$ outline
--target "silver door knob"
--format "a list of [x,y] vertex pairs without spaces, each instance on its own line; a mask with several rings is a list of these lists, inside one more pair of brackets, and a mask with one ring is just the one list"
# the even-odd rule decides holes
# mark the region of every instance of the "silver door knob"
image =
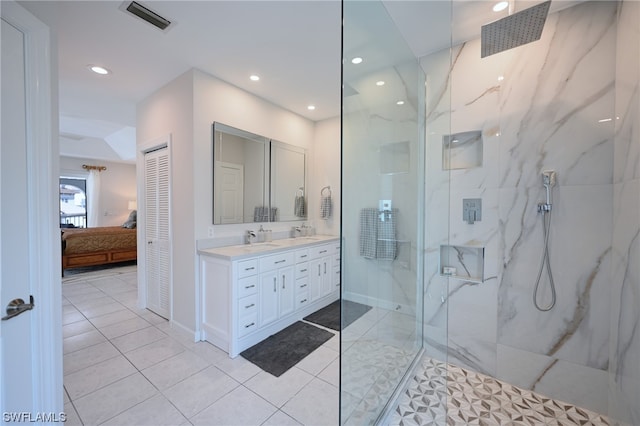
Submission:
[[6,316],[2,317],[2,321],[7,320],[29,310],[31,310],[35,307],[33,295],[30,295],[30,303],[25,303],[24,299],[14,299],[7,305],[6,310]]

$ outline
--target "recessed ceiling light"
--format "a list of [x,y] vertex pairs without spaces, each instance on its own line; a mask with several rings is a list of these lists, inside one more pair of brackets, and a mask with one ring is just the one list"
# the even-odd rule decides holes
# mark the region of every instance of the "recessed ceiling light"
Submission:
[[400,106],[403,105],[404,105],[405,102],[402,100],[400,100],[395,103]]
[[312,110],[311,111],[316,109],[317,108],[313,105],[308,105],[307,108],[308,110]]
[[377,81],[376,84],[378,86],[382,86],[386,83],[383,81]]
[[360,57],[356,57],[351,60],[351,62],[354,64],[359,64],[363,62],[363,59]]
[[111,73],[111,71],[106,68],[100,66],[94,65],[88,65],[88,68],[92,71],[98,74],[103,75],[107,75]]
[[503,75],[499,75],[501,76],[498,76],[497,80],[499,81],[503,81],[504,80],[504,76]]
[[254,74],[249,77],[251,81],[259,81],[260,79],[260,77],[259,76]]
[[500,1],[493,6],[493,11],[495,12],[499,12],[506,9],[509,5],[509,2],[507,1]]

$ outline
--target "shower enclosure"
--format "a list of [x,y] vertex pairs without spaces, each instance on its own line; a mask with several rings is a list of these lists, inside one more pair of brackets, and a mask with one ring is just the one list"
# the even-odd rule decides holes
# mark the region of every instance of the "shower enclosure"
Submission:
[[[348,0],[343,1],[343,203],[342,207],[343,265],[343,299],[373,307],[342,332],[341,424],[372,424],[383,419],[419,359],[430,358],[485,375],[610,417],[612,423],[640,424],[640,257],[638,242],[640,223],[640,3],[631,1],[552,2],[539,40],[483,57],[480,27],[543,1],[515,1],[513,11],[491,12],[492,1],[367,2]],[[553,193],[553,214],[542,220],[538,205],[546,201],[543,171],[556,171]],[[366,244],[373,241],[392,242],[393,255],[380,256]],[[542,259],[553,272],[554,289],[545,273],[536,281]],[[349,303],[343,302],[343,321],[349,317]]]
[[[423,258],[424,128],[425,88],[424,75],[415,56],[409,49],[381,3],[361,2],[345,2],[343,6],[344,28],[343,108],[342,125],[342,202],[343,274],[342,281],[341,423],[351,425],[371,424],[378,419],[414,362],[422,352]],[[368,307],[368,311],[353,322],[355,313]]]

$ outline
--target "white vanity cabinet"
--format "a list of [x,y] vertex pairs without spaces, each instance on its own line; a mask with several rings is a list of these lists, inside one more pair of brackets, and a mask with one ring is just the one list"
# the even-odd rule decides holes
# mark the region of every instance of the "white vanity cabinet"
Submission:
[[279,244],[277,249],[270,249],[267,245],[263,251],[259,245],[225,247],[200,251],[201,315],[200,328],[201,340],[206,340],[226,351],[233,357],[264,339],[334,301],[339,298],[339,278],[336,287],[335,274],[339,274],[339,260],[336,264],[336,255],[340,250],[339,241],[334,237],[324,237],[314,241],[310,239],[294,239]]
[[263,327],[293,312],[295,308],[295,301],[294,260],[294,252],[290,251],[279,254],[270,256],[266,256],[260,259],[260,276],[259,297],[260,299],[259,326]]

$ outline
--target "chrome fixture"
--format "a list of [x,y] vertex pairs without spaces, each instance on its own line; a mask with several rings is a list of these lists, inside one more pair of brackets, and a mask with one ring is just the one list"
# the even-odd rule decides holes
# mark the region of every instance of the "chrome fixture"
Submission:
[[245,236],[245,244],[250,244],[255,241],[256,235],[256,233],[255,232],[251,230],[247,230]]
[[[556,172],[553,170],[546,170],[542,172],[542,179],[546,192],[546,202],[538,204],[537,209],[542,215],[544,242],[543,254],[539,269],[533,294],[533,298],[534,306],[539,310],[545,312],[551,310],[554,306],[556,302],[556,291],[549,258],[549,249],[548,244],[551,219],[552,199],[551,189],[556,183]],[[549,280],[551,292],[551,303],[545,307],[542,307],[538,304],[537,295],[542,274],[545,264],[547,268],[547,273]]]

